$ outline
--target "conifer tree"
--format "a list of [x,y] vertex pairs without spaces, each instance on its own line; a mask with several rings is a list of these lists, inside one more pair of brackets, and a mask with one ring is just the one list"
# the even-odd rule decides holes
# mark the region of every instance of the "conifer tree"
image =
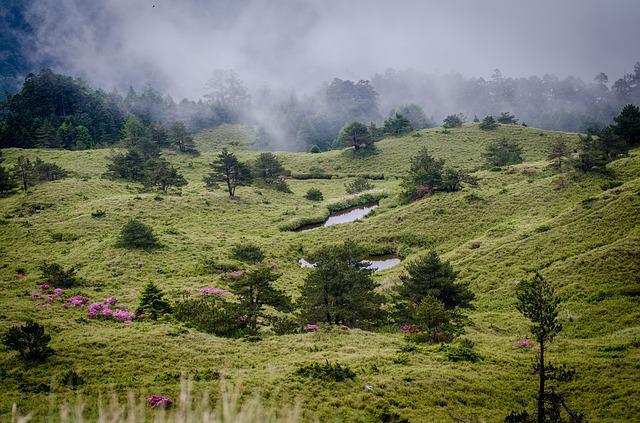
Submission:
[[145,287],[141,294],[139,304],[135,312],[137,316],[141,316],[148,317],[154,320],[163,315],[171,312],[171,307],[164,297],[163,291],[156,285],[152,282],[149,282]]

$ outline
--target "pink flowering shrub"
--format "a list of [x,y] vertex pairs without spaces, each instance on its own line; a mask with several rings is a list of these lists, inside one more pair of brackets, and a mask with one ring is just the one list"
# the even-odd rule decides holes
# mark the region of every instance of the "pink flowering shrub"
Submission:
[[62,296],[64,292],[61,288],[57,288],[55,289],[54,290],[54,295],[56,298]]
[[105,302],[106,303],[110,305],[115,305],[117,301],[118,300],[114,297],[110,297],[106,299]]
[[416,332],[416,331],[412,326],[408,325],[405,325],[400,328],[400,332],[404,334],[408,334]]
[[114,311],[112,316],[114,320],[120,321],[124,323],[131,323],[134,313],[129,311],[118,309]]
[[173,400],[168,397],[164,396],[157,395],[153,395],[149,397],[148,396],[147,401],[148,405],[152,408],[163,407],[167,407],[173,404]]
[[65,308],[74,307],[81,307],[85,304],[91,300],[87,297],[77,295],[69,298],[63,303],[63,307]]
[[43,284],[39,286],[41,288],[39,289],[46,290],[47,290],[51,287],[47,284]]
[[34,298],[41,298],[41,294],[40,293],[36,291],[32,291],[31,293],[31,297]]
[[215,287],[206,287],[201,290],[202,295],[214,295],[223,296],[225,295],[225,291]]
[[527,338],[523,339],[519,339],[515,341],[514,342],[514,347],[519,348],[530,348],[532,347],[532,343],[531,339]]
[[311,332],[316,332],[320,329],[319,328],[316,324],[308,324],[307,326],[306,324],[305,330]]
[[349,330],[349,327],[345,325],[341,325],[339,326],[340,330],[347,331]]

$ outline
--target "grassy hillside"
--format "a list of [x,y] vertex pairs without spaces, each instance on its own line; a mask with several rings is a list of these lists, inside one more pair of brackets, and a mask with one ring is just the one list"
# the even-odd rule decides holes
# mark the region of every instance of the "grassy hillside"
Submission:
[[[571,386],[570,403],[594,421],[633,421],[640,413],[640,404],[632,399],[640,395],[640,324],[640,150],[609,165],[613,176],[560,174],[550,171],[546,158],[553,137],[565,137],[574,144],[578,136],[510,125],[487,132],[470,125],[443,133],[442,129],[423,130],[416,135],[379,141],[376,154],[361,158],[346,150],[318,154],[277,153],[294,173],[305,173],[316,166],[337,177],[329,180],[290,180],[293,195],[252,187],[239,187],[234,201],[220,190],[209,196],[201,182],[217,149],[228,141],[210,133],[201,157],[169,156],[189,181],[181,196],[163,196],[142,192],[138,185],[102,179],[109,151],[4,150],[9,165],[21,154],[58,163],[73,173],[72,178],[36,186],[30,193],[0,199],[0,331],[31,317],[46,325],[57,353],[45,364],[24,368],[13,352],[1,351],[0,419],[7,419],[14,401],[21,410],[47,415],[49,396],[28,387],[40,383],[50,384],[59,399],[76,398],[73,391],[55,382],[72,367],[86,379],[81,388],[85,399],[113,391],[124,399],[127,393],[177,395],[180,375],[209,374],[194,383],[194,389],[218,398],[218,375],[274,404],[288,404],[300,397],[304,420],[379,421],[383,411],[414,421],[450,421],[454,418],[500,421],[511,409],[531,408],[536,386],[530,371],[533,351],[516,349],[512,342],[527,335],[528,324],[514,309],[514,288],[517,281],[538,269],[556,286],[563,300],[561,316],[565,329],[548,350],[553,363],[575,365],[578,376]],[[205,258],[227,259],[234,245],[248,239],[265,248],[267,259],[282,275],[277,284],[295,298],[307,271],[296,263],[318,247],[350,238],[366,246],[371,253],[399,252],[407,262],[433,247],[451,263],[478,296],[467,333],[484,359],[477,363],[451,363],[437,345],[409,349],[401,334],[394,332],[341,331],[323,327],[319,333],[264,337],[259,343],[221,338],[188,329],[170,319],[155,323],[137,321],[130,325],[85,319],[83,310],[61,308],[60,302],[46,307],[30,297],[38,282],[37,266],[45,259],[76,267],[87,284],[67,291],[100,300],[113,295],[132,310],[146,281],[156,281],[174,300],[208,286],[229,287],[221,275],[204,275],[197,269]],[[476,171],[479,187],[434,196],[412,204],[399,205],[396,194],[410,158],[423,146],[453,165]],[[385,173],[385,180],[372,183],[390,195],[363,221],[298,233],[279,230],[282,225],[297,219],[325,214],[327,206],[341,199],[353,175]],[[519,141],[527,162],[511,170],[479,171],[485,144],[504,136]],[[134,252],[114,247],[120,227],[133,216],[153,226],[164,247],[154,252]],[[328,359],[350,366],[358,374],[354,381],[339,383],[310,381],[293,374],[298,366]],[[403,264],[375,275],[382,289],[396,285]],[[302,198],[311,186],[322,190],[325,200],[320,204]],[[255,156],[241,143],[232,146],[244,160]],[[106,210],[104,219],[91,218],[91,211]],[[95,402],[87,401],[87,411],[95,412]],[[16,272],[23,268],[27,276],[21,281]]]

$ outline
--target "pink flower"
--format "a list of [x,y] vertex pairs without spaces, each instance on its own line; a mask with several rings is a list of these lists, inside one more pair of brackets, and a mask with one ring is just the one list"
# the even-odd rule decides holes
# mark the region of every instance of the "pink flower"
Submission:
[[36,291],[32,291],[31,293],[31,297],[34,298],[40,298],[41,296],[41,294],[40,293]]
[[114,297],[110,297],[106,299],[105,302],[110,305],[115,305],[117,301],[118,300]]
[[349,329],[349,327],[345,325],[340,325],[340,327],[339,328],[344,331],[348,331]]
[[210,191],[205,194],[208,196],[210,196],[215,195],[213,194],[215,193]]
[[82,306],[90,300],[88,297],[81,296],[77,295],[79,296],[74,296],[69,298],[63,303],[63,307],[65,308],[74,307],[80,307]]
[[305,330],[311,332],[316,332],[320,329],[319,328],[316,324],[308,324],[307,326],[306,324]]
[[405,325],[401,327],[400,330],[401,333],[406,334],[415,332],[415,330],[412,326],[408,325]]
[[206,287],[201,290],[202,295],[214,295],[223,296],[225,295],[225,291],[215,287]]
[[147,398],[148,405],[152,408],[161,407],[165,407],[169,406],[174,403],[173,402],[169,397],[156,395],[152,395],[152,396]]
[[51,287],[47,284],[43,284],[39,286],[41,288],[39,289],[46,290],[47,290]]
[[21,280],[25,278],[25,274],[23,272],[19,272],[18,274],[18,278]]
[[519,339],[515,341],[514,342],[514,347],[519,348],[530,348],[532,347],[532,343],[531,339],[527,338],[523,339]]
[[52,294],[48,294],[46,297],[47,301],[51,302],[52,301],[57,297]]
[[54,295],[55,297],[59,297],[63,295],[64,291],[60,288],[56,288],[55,290],[54,288]]
[[107,317],[111,317],[113,313],[113,312],[110,308],[106,307],[105,307],[100,310],[102,316]]
[[135,313],[124,310],[118,309],[113,313],[113,318],[116,320],[121,321],[125,323],[130,323]]

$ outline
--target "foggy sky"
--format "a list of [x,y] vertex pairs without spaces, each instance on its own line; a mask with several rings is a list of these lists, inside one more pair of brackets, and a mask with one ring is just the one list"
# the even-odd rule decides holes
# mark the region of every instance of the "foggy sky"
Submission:
[[640,1],[634,0],[482,0],[400,1],[330,0],[215,0],[36,0],[27,16],[35,32],[35,49],[29,52],[34,63],[47,63],[57,71],[81,77],[107,89],[149,84],[178,98],[200,98],[206,81],[214,69],[234,69],[253,89],[268,85],[276,88],[312,91],[322,82],[333,78],[366,79],[389,68],[445,73],[455,71],[467,76],[489,76],[496,67],[506,76],[524,76],[554,73],[561,77],[571,74],[590,81],[597,72],[604,71],[613,81],[632,69],[635,62],[640,59]]

